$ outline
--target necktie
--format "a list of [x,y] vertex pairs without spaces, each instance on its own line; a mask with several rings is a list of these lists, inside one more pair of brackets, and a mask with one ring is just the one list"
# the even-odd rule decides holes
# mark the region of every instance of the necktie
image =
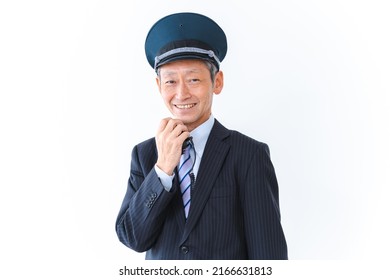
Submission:
[[185,212],[185,216],[187,219],[191,201],[191,187],[193,179],[193,162],[191,158],[190,151],[192,148],[192,143],[188,143],[190,144],[185,148],[184,153],[181,157],[179,165],[178,174],[179,174],[180,186],[182,197]]

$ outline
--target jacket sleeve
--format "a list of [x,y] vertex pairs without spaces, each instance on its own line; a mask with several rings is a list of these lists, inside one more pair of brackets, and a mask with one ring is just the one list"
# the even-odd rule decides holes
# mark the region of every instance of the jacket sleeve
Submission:
[[287,246],[281,223],[279,204],[278,185],[274,168],[270,159],[269,150],[268,146],[262,143],[253,155],[245,177],[244,198],[243,202],[245,231],[246,236],[249,259],[283,260],[288,258],[287,253]]
[[[146,168],[140,159],[141,151],[140,154],[136,145],[132,152],[130,176],[125,196],[116,221],[116,230],[119,240],[128,247],[138,252],[142,252],[147,250],[152,247],[160,232],[163,224],[166,211],[169,203],[174,196],[175,189],[174,185],[169,193],[166,191],[160,181],[154,168],[150,167]],[[149,165],[154,166],[154,163]]]

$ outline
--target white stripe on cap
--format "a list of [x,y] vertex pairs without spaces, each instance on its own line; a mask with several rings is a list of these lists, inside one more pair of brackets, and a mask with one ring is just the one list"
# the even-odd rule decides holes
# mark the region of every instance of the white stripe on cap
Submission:
[[179,48],[173,49],[164,53],[160,55],[155,57],[155,61],[154,68],[155,70],[157,66],[160,61],[169,56],[181,53],[193,53],[206,54],[210,57],[215,59],[215,60],[218,64],[219,67],[220,63],[220,62],[218,58],[212,50],[207,50],[199,48],[193,47],[183,47]]

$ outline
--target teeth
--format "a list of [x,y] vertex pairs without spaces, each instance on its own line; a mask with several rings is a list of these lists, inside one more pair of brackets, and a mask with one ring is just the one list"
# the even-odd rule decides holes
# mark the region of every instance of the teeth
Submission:
[[187,109],[191,108],[196,104],[186,104],[184,105],[176,105],[177,108],[182,109]]

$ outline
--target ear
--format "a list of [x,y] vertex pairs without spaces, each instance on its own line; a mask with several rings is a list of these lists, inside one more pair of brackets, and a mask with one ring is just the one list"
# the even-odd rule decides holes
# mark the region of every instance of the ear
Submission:
[[222,71],[218,71],[215,76],[214,88],[213,93],[217,95],[220,94],[223,88],[224,82],[223,72]]
[[161,85],[159,77],[157,75],[156,80],[156,84],[160,93],[161,93]]

